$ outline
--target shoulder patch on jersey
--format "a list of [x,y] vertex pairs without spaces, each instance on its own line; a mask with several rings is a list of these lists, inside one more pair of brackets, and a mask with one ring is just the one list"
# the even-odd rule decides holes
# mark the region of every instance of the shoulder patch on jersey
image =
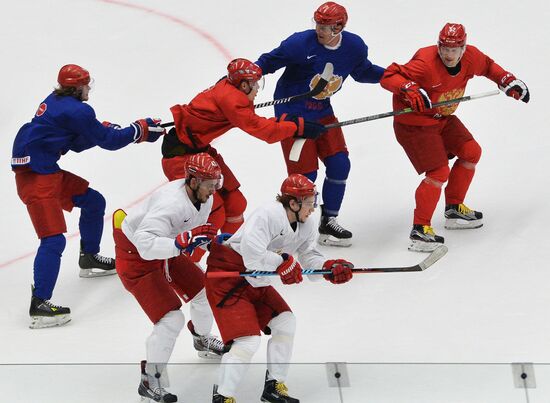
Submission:
[[40,104],[35,114],[37,117],[41,116],[46,112],[47,108],[47,104],[43,102],[43,103]]

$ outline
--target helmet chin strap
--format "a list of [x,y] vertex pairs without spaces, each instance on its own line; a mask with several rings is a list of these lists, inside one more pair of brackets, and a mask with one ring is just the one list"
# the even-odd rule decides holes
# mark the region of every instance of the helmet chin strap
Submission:
[[295,210],[291,208],[291,210],[295,215],[296,221],[300,223],[304,223],[304,221],[299,218],[299,212],[301,211],[302,207],[302,202],[297,200],[295,201],[299,204],[299,208],[296,212]]
[[[253,88],[248,81],[243,79],[239,85],[239,87],[238,88],[247,95],[248,95],[252,92]],[[243,82],[247,82],[248,84],[248,89],[247,93],[243,88],[242,90],[242,84]]]

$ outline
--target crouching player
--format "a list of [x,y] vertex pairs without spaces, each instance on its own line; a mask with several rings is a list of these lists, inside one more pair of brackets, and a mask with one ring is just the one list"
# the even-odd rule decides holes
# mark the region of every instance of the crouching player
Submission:
[[240,382],[244,378],[250,361],[260,344],[260,332],[270,335],[267,352],[268,367],[261,402],[300,402],[289,396],[285,384],[292,352],[295,329],[295,316],[283,298],[270,284],[269,277],[242,277],[220,278],[210,277],[221,271],[269,270],[278,272],[283,284],[293,284],[302,282],[302,267],[331,270],[331,274],[324,275],[325,279],[336,284],[345,283],[352,278],[352,264],[342,259],[326,260],[316,247],[317,227],[310,217],[317,206],[317,192],[314,184],[302,174],[292,174],[282,183],[280,195],[272,202],[254,211],[237,232],[224,244],[213,243],[207,262],[206,294],[225,345],[231,344],[231,348],[222,358],[218,385],[214,386],[213,403],[235,403],[235,395]]
[[203,247],[216,237],[216,229],[206,223],[212,207],[212,194],[222,186],[221,168],[211,156],[205,153],[198,153],[189,158],[186,167],[186,178],[170,182],[159,189],[137,207],[129,211],[128,216],[123,210],[117,210],[113,217],[113,226],[116,256],[116,269],[125,288],[133,295],[154,325],[146,343],[147,360],[141,362],[142,377],[138,392],[141,396],[159,402],[175,402],[178,398],[164,389],[168,386],[166,366],[178,337],[185,324],[185,317],[181,310],[181,300],[190,303],[190,320],[187,326],[193,337],[194,347],[202,357],[219,357],[225,352],[222,342],[210,334],[213,318],[204,290],[204,273],[190,258],[196,248]]

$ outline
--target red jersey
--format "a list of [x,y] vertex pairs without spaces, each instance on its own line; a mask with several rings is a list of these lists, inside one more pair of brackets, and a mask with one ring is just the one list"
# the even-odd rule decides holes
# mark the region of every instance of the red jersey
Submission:
[[[400,87],[405,83],[411,81],[415,82],[426,91],[432,103],[458,98],[464,95],[467,82],[475,76],[484,76],[497,83],[507,72],[489,57],[472,45],[468,45],[460,61],[461,67],[459,73],[453,76],[448,72],[439,55],[437,45],[419,49],[410,61],[404,65],[393,63],[387,68],[380,82],[381,86],[393,93],[393,110],[399,110],[409,107],[400,95]],[[397,116],[393,119],[402,124],[417,126],[425,126],[437,124],[439,118],[450,115],[457,109],[458,103],[428,110],[422,113],[415,112]]]
[[176,131],[179,139],[192,148],[204,148],[214,140],[232,128],[236,127],[268,143],[274,143],[294,135],[297,129],[296,125],[289,121],[277,122],[274,117],[269,119],[255,115],[253,103],[246,95],[224,78],[213,86],[200,93],[187,105],[175,105],[171,109],[174,119]]

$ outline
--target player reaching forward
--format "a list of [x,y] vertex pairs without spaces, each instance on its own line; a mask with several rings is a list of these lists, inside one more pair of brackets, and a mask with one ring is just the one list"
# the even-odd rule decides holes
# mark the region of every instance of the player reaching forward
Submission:
[[[527,103],[530,96],[525,83],[506,71],[474,46],[466,44],[466,33],[463,24],[447,23],[440,32],[437,45],[421,48],[408,63],[401,65],[394,63],[388,67],[381,82],[382,86],[393,93],[393,107],[396,111],[410,106],[415,112],[394,117],[394,129],[397,139],[404,149],[418,174],[426,173],[416,191],[416,205],[413,218],[413,226],[410,236],[410,250],[426,252],[431,251],[444,242],[444,238],[435,234],[431,225],[431,220],[441,193],[441,189],[446,182],[445,195],[445,229],[463,229],[478,228],[483,225],[481,212],[469,209],[463,202],[475,172],[475,168],[481,156],[481,147],[454,113],[459,104],[431,109],[432,103],[463,97],[468,80],[476,76],[484,76],[495,82],[509,96]],[[457,157],[451,170],[447,159]]]
[[199,152],[206,152],[212,156],[221,167],[224,178],[224,186],[215,194],[213,213],[209,221],[226,233],[233,233],[243,224],[243,213],[246,207],[246,200],[239,189],[240,183],[215,148],[211,146],[211,142],[231,129],[236,127],[257,138],[271,144],[291,137],[316,138],[325,131],[323,126],[314,122],[305,121],[297,116],[289,116],[279,119],[268,119],[255,114],[253,103],[263,79],[261,68],[248,60],[240,58],[231,61],[227,67],[227,75],[211,87],[198,94],[189,104],[172,106],[171,111],[174,118],[175,126],[164,139],[162,150],[163,154],[162,164],[165,174],[170,180],[181,178],[184,174],[185,162],[190,156]]
[[81,243],[79,263],[81,277],[94,277],[115,274],[114,259],[99,255],[106,201],[99,192],[89,187],[88,181],[59,167],[58,162],[61,156],[71,151],[79,153],[96,146],[109,150],[117,150],[132,143],[155,142],[163,132],[159,121],[148,118],[139,120],[124,128],[107,122],[101,123],[97,120],[93,108],[87,104],[90,88],[90,73],[78,65],[70,64],[62,67],[58,75],[58,87],[39,106],[32,121],[22,126],[14,140],[11,164],[14,171],[18,195],[26,206],[40,243],[34,262],[34,284],[30,306],[31,328],[50,327],[67,323],[70,319],[70,308],[54,305],[50,302],[60,269],[61,259],[66,243],[64,235],[66,227],[63,211],[71,211],[75,206],[81,209],[79,224]]
[[[218,385],[214,386],[213,403],[233,403],[240,382],[245,376],[250,360],[259,347],[261,331],[271,335],[267,350],[268,367],[261,401],[293,403],[300,401],[289,396],[285,384],[292,352],[296,320],[288,305],[270,283],[269,277],[207,278],[205,285],[208,299],[224,342],[231,345],[231,349],[222,358]],[[352,264],[342,259],[326,260],[316,247],[317,230],[310,218],[316,207],[317,192],[313,183],[303,175],[293,174],[282,182],[281,191],[276,200],[254,211],[241,228],[223,245],[213,243],[207,262],[209,274],[221,271],[268,270],[277,272],[283,284],[293,284],[302,282],[302,265],[307,268],[331,270],[331,274],[324,275],[325,279],[335,284],[345,283],[352,278]]]
[[[309,91],[318,81],[326,63],[331,62],[334,67],[334,75],[324,91],[318,95],[300,102],[275,105],[275,115],[295,114],[324,125],[337,122],[329,98],[340,90],[345,79],[350,75],[356,82],[367,83],[378,83],[385,69],[371,63],[368,58],[368,47],[360,37],[344,30],[348,19],[346,9],[337,3],[328,2],[321,5],[314,13],[315,28],[293,34],[282,42],[278,48],[261,55],[256,63],[261,67],[264,74],[272,73],[284,67],[285,71],[279,80],[274,95],[276,100]],[[352,233],[340,225],[337,220],[344,196],[347,180],[351,167],[346,144],[341,128],[333,128],[317,139],[310,139],[306,141],[299,159],[296,163],[288,159],[294,141],[291,137],[281,142],[288,173],[300,173],[316,181],[319,158],[327,168],[322,190],[322,215],[319,227],[319,242],[326,245],[343,246],[351,246]]]

